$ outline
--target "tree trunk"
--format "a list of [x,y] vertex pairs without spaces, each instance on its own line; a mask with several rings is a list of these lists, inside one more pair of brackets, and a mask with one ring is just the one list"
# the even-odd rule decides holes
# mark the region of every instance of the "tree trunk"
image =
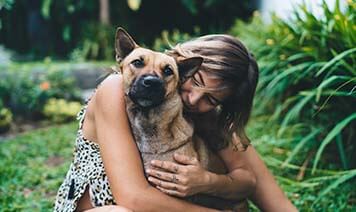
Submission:
[[110,23],[110,17],[109,4],[109,0],[99,0],[100,6],[100,23],[104,25],[109,25]]

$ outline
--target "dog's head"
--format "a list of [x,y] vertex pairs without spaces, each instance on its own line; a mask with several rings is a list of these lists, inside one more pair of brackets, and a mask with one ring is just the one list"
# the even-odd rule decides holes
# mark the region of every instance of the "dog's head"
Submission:
[[176,92],[179,84],[180,77],[194,74],[199,68],[203,59],[199,57],[194,57],[179,61],[178,65],[173,57],[138,46],[129,34],[121,28],[117,28],[115,49],[116,51],[116,59],[120,64],[120,68],[124,78],[125,90],[131,100],[137,105],[143,108],[152,108],[159,105],[172,94]]

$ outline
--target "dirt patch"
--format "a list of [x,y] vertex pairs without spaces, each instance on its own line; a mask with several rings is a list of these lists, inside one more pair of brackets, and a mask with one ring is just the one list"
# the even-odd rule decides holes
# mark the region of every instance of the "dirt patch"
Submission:
[[48,125],[48,121],[37,121],[21,120],[17,120],[12,123],[9,130],[7,132],[3,133],[0,134],[0,142],[14,137],[20,134],[31,130],[47,127]]
[[46,162],[45,163],[47,166],[52,167],[56,167],[64,163],[64,161],[65,161],[63,157],[57,156],[53,156],[49,158],[48,158]]

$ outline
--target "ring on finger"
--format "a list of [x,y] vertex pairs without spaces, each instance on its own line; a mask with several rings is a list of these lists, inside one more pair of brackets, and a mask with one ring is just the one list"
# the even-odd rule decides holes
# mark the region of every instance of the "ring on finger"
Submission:
[[172,182],[177,182],[178,180],[175,174],[173,174],[172,178]]

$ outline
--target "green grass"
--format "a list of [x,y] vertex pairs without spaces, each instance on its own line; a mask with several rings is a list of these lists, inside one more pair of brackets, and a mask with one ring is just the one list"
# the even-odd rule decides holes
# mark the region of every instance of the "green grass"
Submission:
[[73,123],[64,125],[49,127],[49,128],[37,130],[20,135],[12,139],[8,139],[0,142],[0,211],[48,211],[52,210],[56,193],[63,179],[71,161],[75,138],[77,123]]
[[[52,209],[55,196],[68,168],[71,160],[77,126],[77,122],[29,132],[7,140],[0,142],[0,211],[48,211]],[[297,207],[302,211],[350,211],[355,210],[356,193],[355,170],[343,171],[319,169],[312,176],[310,167],[306,169],[302,180],[295,179],[301,172],[301,166],[297,164],[292,164],[287,160],[289,155],[293,152],[289,145],[290,140],[276,136],[278,126],[267,124],[268,117],[254,117],[249,126],[248,130],[254,144],[264,160],[276,177],[282,188]],[[292,133],[294,129],[290,128],[285,133]]]
[[[329,169],[316,169],[313,174],[312,166],[314,157],[316,153],[315,151],[309,151],[308,147],[305,143],[309,142],[315,142],[316,138],[312,135],[304,137],[295,137],[292,141],[293,135],[298,135],[301,126],[296,125],[287,128],[283,137],[277,136],[280,126],[274,124],[270,120],[270,116],[260,116],[255,118],[249,123],[248,132],[254,145],[269,168],[274,175],[285,192],[297,207],[301,211],[356,211],[356,189],[356,169],[346,170],[340,170],[340,168],[335,168],[335,164],[322,164]],[[326,155],[324,157],[338,160],[338,154]],[[298,146],[299,150],[295,151],[293,147],[294,142],[304,143]],[[301,164],[294,164],[290,161],[302,161]]]

